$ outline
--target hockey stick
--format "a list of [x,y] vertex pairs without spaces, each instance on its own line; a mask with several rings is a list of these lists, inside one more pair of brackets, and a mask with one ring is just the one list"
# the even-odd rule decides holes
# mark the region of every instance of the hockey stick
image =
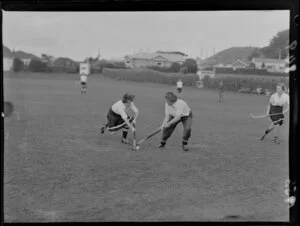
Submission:
[[[135,150],[136,150],[136,146],[137,148],[136,143],[136,129],[133,133],[133,145],[132,149]],[[133,123],[134,128],[136,128],[135,123]]]
[[260,118],[264,118],[270,116],[280,115],[284,113],[269,114],[261,115],[254,115],[252,112],[250,115],[253,119]]
[[160,132],[161,130],[161,128],[156,129],[153,133],[150,134],[146,137],[137,142],[138,145],[142,144],[143,142],[149,139]]

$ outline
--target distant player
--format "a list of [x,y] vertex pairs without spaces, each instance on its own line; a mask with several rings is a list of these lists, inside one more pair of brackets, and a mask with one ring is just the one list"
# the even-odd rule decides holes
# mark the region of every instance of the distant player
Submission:
[[218,87],[219,91],[219,102],[224,102],[224,90],[223,81],[221,80],[219,84],[219,89]]
[[[105,131],[105,129],[106,129],[111,132],[115,132],[122,129],[122,138],[121,142],[124,143],[128,143],[127,137],[129,128],[133,131],[134,133],[135,129],[136,120],[139,114],[139,110],[137,108],[134,103],[134,100],[135,96],[127,93],[123,95],[122,100],[120,100],[114,103],[110,108],[107,115],[107,122],[101,129],[101,131],[102,135]],[[130,109],[131,110],[133,111],[135,115],[134,117],[130,117],[127,113]]]
[[87,75],[84,73],[83,72],[80,76],[81,88],[81,94],[86,94],[87,80]]
[[165,107],[165,117],[163,122],[161,126],[162,130],[162,135],[161,142],[159,147],[162,148],[165,146],[167,140],[171,135],[175,129],[178,123],[182,122],[184,128],[183,132],[182,143],[182,147],[184,151],[188,151],[188,139],[190,138],[191,134],[192,118],[193,118],[191,110],[185,101],[178,99],[176,95],[175,94],[171,92],[167,92],[165,96],[166,100]]
[[177,92],[180,94],[182,90],[183,87],[183,83],[181,79],[179,79],[176,84],[177,88]]
[[271,132],[274,128],[274,142],[278,144],[281,142],[279,142],[278,133],[278,128],[283,124],[284,120],[284,114],[288,112],[289,110],[289,95],[283,92],[285,88],[283,84],[278,84],[276,87],[276,91],[275,93],[271,95],[267,108],[266,115],[270,115],[270,117],[272,121],[272,123],[261,138],[261,140],[263,140],[267,134]]

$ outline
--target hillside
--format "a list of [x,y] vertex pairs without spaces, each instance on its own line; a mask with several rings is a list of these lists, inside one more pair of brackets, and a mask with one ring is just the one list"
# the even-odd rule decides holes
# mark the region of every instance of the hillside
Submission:
[[15,56],[21,59],[35,59],[37,60],[41,58],[39,57],[38,57],[30,53],[27,53],[23,51],[16,51],[15,54]]
[[12,51],[7,47],[3,45],[3,57],[12,57]]
[[288,49],[287,47],[289,43],[289,29],[280,31],[273,36],[270,40],[269,45],[261,48],[249,47],[235,47],[229,48],[219,52],[213,56],[203,60],[203,64],[209,65],[220,64],[225,64],[223,65],[231,64],[237,60],[241,60],[247,63],[253,58],[262,57],[276,59],[280,58],[281,59],[285,59],[288,55]]
[[234,63],[237,59],[245,61],[243,62],[248,62],[248,58],[253,52],[256,48],[254,47],[233,47],[226,49],[215,54],[214,56],[204,59],[203,62],[205,64],[211,65],[212,64],[223,64],[225,65]]
[[[39,59],[41,58],[33,54],[24,52],[24,51],[19,50],[14,53],[15,57],[17,57],[21,59]],[[12,57],[13,54],[11,50],[7,47],[3,45],[3,57]]]

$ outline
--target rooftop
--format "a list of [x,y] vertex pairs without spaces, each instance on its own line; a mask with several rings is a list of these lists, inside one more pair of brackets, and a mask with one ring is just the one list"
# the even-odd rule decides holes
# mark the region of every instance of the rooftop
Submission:
[[144,59],[149,60],[153,59],[157,57],[162,57],[169,61],[173,62],[177,62],[184,61],[184,56],[180,55],[182,54],[177,54],[159,53],[150,53],[140,52],[140,53],[129,55],[126,56],[133,59]]

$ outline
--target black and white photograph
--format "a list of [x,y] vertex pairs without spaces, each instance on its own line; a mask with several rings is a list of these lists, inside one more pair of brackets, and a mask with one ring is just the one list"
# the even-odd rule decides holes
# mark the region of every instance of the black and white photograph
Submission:
[[291,105],[290,78],[296,69],[291,51],[297,48],[297,41],[293,42],[290,27],[291,21],[290,10],[229,10],[207,11],[8,11],[2,10],[3,92],[3,191],[4,223],[57,222],[290,222],[290,209],[296,202],[295,196],[291,195],[290,150]]

